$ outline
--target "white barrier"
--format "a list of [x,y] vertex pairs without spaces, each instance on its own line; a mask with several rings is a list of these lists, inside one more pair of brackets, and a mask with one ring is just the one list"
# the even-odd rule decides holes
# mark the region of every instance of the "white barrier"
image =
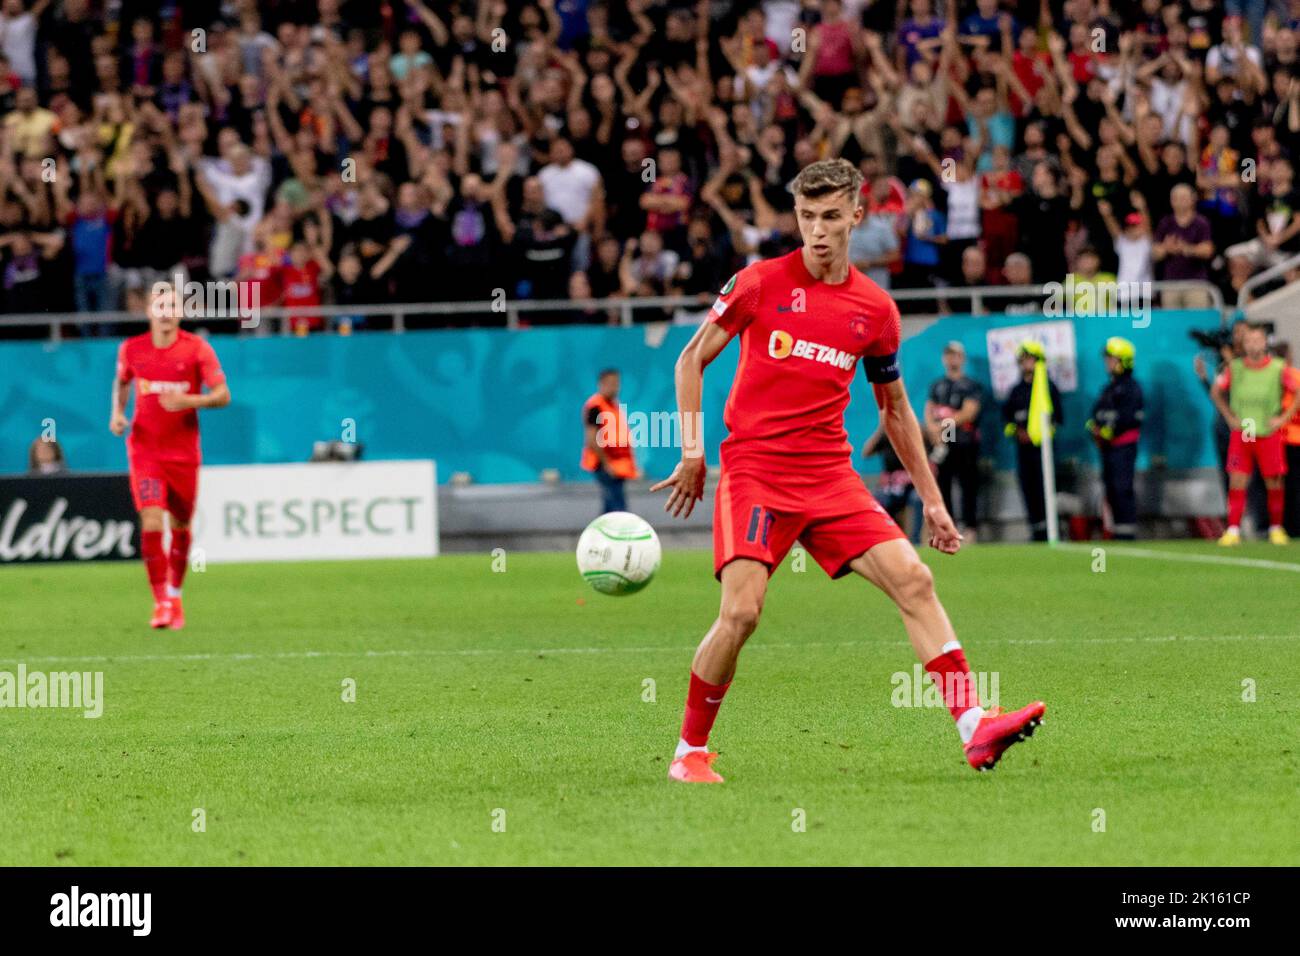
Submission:
[[195,556],[211,562],[305,560],[367,558],[430,557],[438,554],[436,470],[433,460],[410,461],[231,466],[205,466],[200,470],[198,502],[193,522]]

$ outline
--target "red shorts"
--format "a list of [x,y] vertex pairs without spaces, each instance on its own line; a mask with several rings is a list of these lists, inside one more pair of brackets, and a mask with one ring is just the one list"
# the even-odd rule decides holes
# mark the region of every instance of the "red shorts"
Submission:
[[849,465],[815,476],[792,477],[749,469],[729,468],[724,464],[716,495],[713,527],[715,576],[720,577],[723,566],[737,558],[750,558],[766,564],[771,575],[797,539],[828,575],[835,579],[849,573],[849,563],[876,545],[893,539],[906,539],[906,535],[867,490],[861,478]]
[[1252,475],[1257,463],[1262,476],[1266,479],[1286,475],[1287,469],[1282,431],[1280,429],[1267,436],[1256,438],[1252,441],[1244,441],[1242,431],[1233,431],[1230,436],[1226,459],[1226,471],[1231,474]]
[[132,455],[129,460],[130,485],[135,506],[138,511],[147,508],[163,508],[183,523],[188,524],[194,509],[197,492],[199,466],[197,462],[162,460]]

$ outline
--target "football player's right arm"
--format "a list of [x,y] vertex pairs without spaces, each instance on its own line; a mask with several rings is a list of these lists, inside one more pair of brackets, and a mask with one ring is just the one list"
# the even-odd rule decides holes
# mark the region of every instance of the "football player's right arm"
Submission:
[[1240,421],[1232,411],[1225,393],[1230,385],[1225,386],[1223,376],[1215,380],[1210,390],[1210,396],[1213,403],[1231,430],[1240,430],[1242,426]]
[[128,421],[125,414],[126,406],[129,396],[131,373],[125,362],[124,349],[119,351],[119,356],[111,390],[111,404],[109,428],[112,434],[119,436],[125,432],[128,426]]
[[675,368],[675,382],[682,441],[682,458],[670,477],[654,485],[650,491],[672,488],[664,510],[676,516],[689,517],[697,500],[702,499],[706,474],[702,429],[702,388],[704,368],[724,349],[734,333],[711,321],[706,321],[699,327],[678,358]]

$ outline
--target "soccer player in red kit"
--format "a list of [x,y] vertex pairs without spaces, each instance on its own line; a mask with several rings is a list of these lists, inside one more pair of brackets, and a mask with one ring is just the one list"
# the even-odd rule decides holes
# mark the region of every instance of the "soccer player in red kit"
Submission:
[[795,212],[804,245],[792,254],[748,266],[725,285],[710,314],[678,358],[675,378],[683,438],[683,458],[670,476],[651,490],[671,488],[665,510],[686,516],[703,496],[706,468],[699,426],[703,371],[735,335],[740,337],[740,358],[724,416],[729,432],[721,447],[722,470],[714,501],[714,567],[722,587],[720,613],[695,653],[679,745],[669,771],[671,780],[721,783],[706,743],[720,706],[730,686],[741,649],[758,624],[770,576],[797,539],[832,579],[855,573],[883,590],[898,606],[911,643],[955,719],[968,763],[978,771],[993,767],[1007,748],[1030,734],[1043,718],[1045,706],[1039,701],[1012,713],[982,708],[962,647],[934,590],[932,575],[901,530],[873,498],[852,466],[844,421],[852,378],[861,363],[874,390],[888,438],[909,473],[923,504],[934,549],[955,554],[962,543],[929,466],[920,428],[903,386],[897,360],[900,337],[899,311],[890,296],[848,262],[849,233],[862,218],[860,173],[844,159],[809,164],[794,180]]
[[[231,402],[230,392],[214,350],[205,339],[180,329],[181,294],[170,285],[160,284],[153,289],[148,307],[150,331],[128,339],[120,345],[112,391],[110,431],[119,436],[129,428],[125,410],[131,392],[136,397],[127,446],[131,490],[141,523],[141,551],[155,602],[150,627],[179,629],[184,626],[181,587],[189,559],[190,536],[189,525],[195,503],[201,455],[197,409],[223,407]],[[164,513],[168,514],[171,537],[169,550],[164,551]]]

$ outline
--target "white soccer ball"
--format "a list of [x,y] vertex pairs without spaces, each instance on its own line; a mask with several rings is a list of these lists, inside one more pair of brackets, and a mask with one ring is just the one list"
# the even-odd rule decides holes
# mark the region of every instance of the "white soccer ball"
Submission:
[[649,523],[635,514],[624,512],[610,512],[599,517],[589,524],[580,537],[576,554],[578,567],[585,581],[600,593],[619,596],[631,594],[641,590],[648,584],[658,569],[661,561],[661,546],[656,533]]

